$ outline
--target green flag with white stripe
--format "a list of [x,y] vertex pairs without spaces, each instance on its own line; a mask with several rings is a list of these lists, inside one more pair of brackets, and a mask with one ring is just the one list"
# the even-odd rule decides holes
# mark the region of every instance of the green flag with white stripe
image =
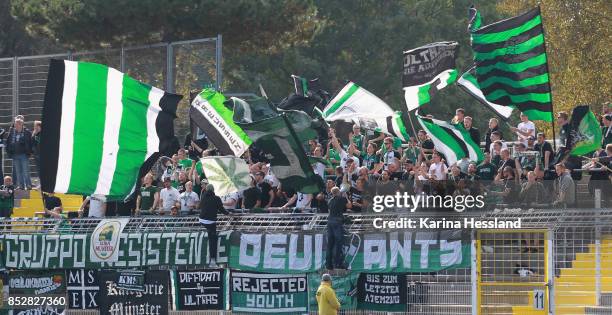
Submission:
[[387,104],[375,95],[363,88],[350,81],[346,86],[341,89],[338,93],[328,104],[323,111],[323,115],[326,121],[333,121],[337,120],[350,121],[360,125],[362,128],[379,131],[400,138],[407,143],[409,139],[409,135],[401,117],[401,112],[396,112]]
[[123,199],[133,192],[141,175],[149,170],[161,152],[167,151],[174,136],[173,120],[176,116],[176,108],[182,96],[168,93],[138,81],[115,69],[100,64],[60,60],[52,60],[50,64],[43,109],[43,120],[44,130],[41,136],[41,185],[43,191],[50,192],[105,196],[109,199]]
[[435,149],[444,155],[449,166],[452,165],[464,157],[468,157],[470,160],[478,163],[485,158],[478,144],[473,141],[468,131],[459,124],[451,124],[447,122],[423,117],[417,114],[418,121],[434,143]]

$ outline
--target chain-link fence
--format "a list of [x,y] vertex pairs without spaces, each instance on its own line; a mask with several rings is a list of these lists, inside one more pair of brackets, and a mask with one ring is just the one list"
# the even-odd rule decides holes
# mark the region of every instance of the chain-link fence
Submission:
[[[5,58],[0,58],[0,127],[8,131],[16,115],[23,115],[28,128],[32,129],[34,120],[41,120],[43,102],[50,59],[61,59],[101,63],[117,69],[141,81],[169,92],[177,93],[185,96],[179,105],[175,127],[175,132],[181,143],[186,134],[189,133],[188,104],[189,90],[210,86],[219,87],[222,79],[221,61],[222,57],[222,38],[219,34],[217,37],[141,46],[116,48],[94,51],[68,52],[60,54]],[[11,172],[11,161],[5,157],[3,163],[4,173]],[[32,167],[33,176],[36,176],[34,167]]]

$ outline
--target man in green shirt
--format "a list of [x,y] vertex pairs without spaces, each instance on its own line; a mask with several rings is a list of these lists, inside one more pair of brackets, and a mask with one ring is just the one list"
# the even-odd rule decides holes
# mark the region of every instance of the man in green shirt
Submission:
[[419,165],[421,152],[420,149],[416,143],[415,139],[411,137],[407,148],[403,151],[402,158],[402,162],[408,160],[409,160],[413,161]]
[[358,124],[354,124],[352,133],[350,134],[352,141],[355,145],[355,148],[359,151],[359,155],[366,151],[365,142],[366,144],[365,137],[361,132],[360,126]]
[[4,183],[0,187],[0,217],[10,218],[13,211],[14,203],[14,188],[11,176],[5,176],[4,179]]
[[188,157],[187,158],[186,150],[181,148],[178,152],[178,157],[179,161],[178,162],[179,168],[185,171],[189,169],[193,166],[193,160]]
[[153,177],[150,173],[144,176],[144,186],[140,188],[139,194],[137,198],[136,207],[136,215],[140,214],[141,210],[147,213],[157,208],[159,199],[159,193],[157,187],[152,185],[153,181]]
[[491,163],[491,157],[490,153],[486,152],[485,155],[484,161],[477,167],[477,174],[483,182],[484,181],[491,181],[494,179],[497,172],[497,169],[495,165]]

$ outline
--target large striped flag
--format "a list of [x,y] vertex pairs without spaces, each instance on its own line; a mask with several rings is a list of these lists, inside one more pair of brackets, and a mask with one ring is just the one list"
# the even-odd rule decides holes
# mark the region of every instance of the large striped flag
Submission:
[[[474,52],[475,72],[481,90],[487,101],[504,106],[512,106],[524,113],[532,120],[552,121],[552,106],[542,21],[539,6],[527,13],[478,28],[474,22],[470,29],[471,35],[471,44]],[[473,7],[470,11],[472,21],[479,21],[474,16],[477,12]]]
[[43,109],[43,119],[44,129],[41,140],[41,185],[43,191],[51,192],[106,196],[109,200],[125,198],[135,189],[139,177],[149,170],[159,155],[169,147],[174,137],[174,121],[177,105],[182,96],[168,93],[140,82],[112,68],[100,64],[59,60],[52,60],[50,64]]
[[252,141],[242,129],[233,120],[233,111],[225,107],[224,102],[227,100],[223,94],[212,89],[207,88],[201,91],[194,99],[190,108],[190,118],[207,136],[219,151],[221,155],[234,155],[239,157],[246,152]]
[[447,122],[423,117],[417,114],[417,118],[419,122],[434,143],[435,149],[444,155],[449,165],[452,165],[464,157],[468,157],[472,161],[479,162],[483,160],[484,156],[478,144],[473,141],[468,131],[463,128],[460,124],[451,124]]
[[455,82],[457,78],[458,73],[456,69],[456,59],[459,47],[457,42],[438,42],[429,44],[404,52],[403,73],[402,81],[405,93],[405,100],[409,111],[413,110],[424,104],[429,103],[432,95],[439,90]]
[[475,76],[475,69],[476,68],[472,67],[458,79],[457,84],[460,87],[469,94],[475,98],[481,103],[486,106],[505,119],[508,119],[511,115],[514,108],[510,106],[505,106],[493,103],[488,101],[483,94],[483,93]]
[[409,136],[401,117],[401,113],[393,111],[389,105],[373,94],[353,82],[349,82],[328,104],[323,111],[324,118],[328,121],[342,120],[347,121],[352,121],[359,124],[362,128],[367,129],[375,130],[401,138],[405,142],[409,141]]

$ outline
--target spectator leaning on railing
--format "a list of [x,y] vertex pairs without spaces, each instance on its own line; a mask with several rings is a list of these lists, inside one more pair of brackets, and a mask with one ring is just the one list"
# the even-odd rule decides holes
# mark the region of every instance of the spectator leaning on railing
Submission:
[[191,181],[185,182],[185,191],[180,194],[180,215],[189,215],[193,214],[199,203],[199,197],[193,190],[193,185]]
[[47,193],[43,192],[43,201],[45,213],[45,217],[49,217],[62,219],[67,217],[65,213],[63,213],[63,208],[62,204],[61,199],[56,196],[52,193]]
[[169,177],[166,177],[163,182],[164,188],[160,192],[160,202],[159,213],[160,215],[169,214],[176,214],[180,206],[179,199],[180,199],[180,195],[177,189],[171,186],[171,181]]
[[101,218],[105,217],[107,210],[107,202],[98,196],[91,196],[87,196],[83,202],[79,210],[79,213],[82,217],[84,210],[88,203],[89,205],[89,209],[87,217],[96,217]]
[[144,185],[140,189],[139,193],[137,197],[136,206],[136,215],[143,213],[149,214],[157,208],[159,204],[159,192],[157,187],[153,185],[153,175],[149,173],[144,177],[143,181]]

